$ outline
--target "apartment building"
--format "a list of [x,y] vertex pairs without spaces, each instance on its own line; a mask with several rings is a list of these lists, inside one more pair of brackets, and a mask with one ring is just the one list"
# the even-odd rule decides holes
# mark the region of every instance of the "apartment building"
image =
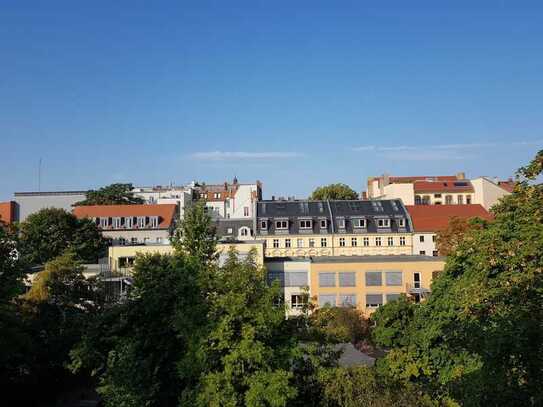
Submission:
[[491,214],[481,205],[475,204],[469,205],[416,205],[406,206],[412,221],[413,227],[413,255],[425,255],[438,256],[438,252],[436,246],[436,233],[447,228],[449,221],[453,218],[469,219],[478,218],[488,220],[492,219]]
[[271,285],[276,280],[281,288],[284,302],[287,307],[287,315],[292,316],[300,315],[304,307],[308,303],[310,292],[310,284],[311,262],[310,258],[268,258],[264,261],[268,272],[268,281]]
[[90,218],[98,227],[101,231],[103,236],[111,240],[112,245],[118,246],[155,243],[156,244],[168,244],[172,232],[175,224],[177,205],[171,204],[158,204],[154,205],[112,205],[78,206],[73,209],[73,214],[78,218]]
[[386,175],[368,178],[366,196],[370,199],[401,199],[405,205],[462,205],[479,204],[488,210],[504,196],[510,194],[512,181],[500,181],[484,177],[468,180],[462,172],[455,175],[437,176],[403,176],[399,177]]
[[184,213],[186,208],[190,207],[194,199],[194,193],[192,185],[184,186],[175,186],[171,185],[168,186],[136,187],[132,189],[133,195],[144,199],[147,204],[172,204],[177,205],[177,216],[180,220],[184,217]]
[[331,306],[340,306],[355,307],[367,315],[371,313],[380,306],[396,299],[403,294],[412,298],[417,302],[426,298],[431,292],[431,284],[436,275],[444,269],[445,259],[425,256],[354,256],[316,257],[311,259],[310,276],[310,293],[311,297],[318,307]]
[[0,202],[0,224],[4,223],[5,224],[11,224],[17,220],[17,206],[16,202],[12,201],[6,202]]
[[412,228],[407,211],[401,200],[358,201],[311,201],[303,200],[277,201],[259,201],[256,206],[256,237],[265,241],[265,257],[352,256],[375,255],[399,255],[412,253]]

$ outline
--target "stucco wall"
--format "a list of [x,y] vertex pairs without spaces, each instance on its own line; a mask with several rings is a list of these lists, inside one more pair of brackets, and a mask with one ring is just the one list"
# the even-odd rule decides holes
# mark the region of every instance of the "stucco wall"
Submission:
[[86,198],[85,193],[66,193],[58,192],[53,194],[43,193],[32,193],[29,195],[22,193],[15,193],[15,200],[19,206],[19,221],[23,221],[31,214],[35,213],[44,208],[59,208],[64,209],[71,213],[73,204]]

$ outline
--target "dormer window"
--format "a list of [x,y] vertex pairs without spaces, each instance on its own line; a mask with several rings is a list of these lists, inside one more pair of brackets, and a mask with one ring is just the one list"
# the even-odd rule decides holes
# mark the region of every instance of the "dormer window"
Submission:
[[240,228],[239,232],[240,236],[249,236],[249,230],[250,232],[249,228],[245,227],[241,227],[243,228]]
[[124,222],[125,229],[126,228],[132,228],[133,224],[133,218],[131,217],[125,217]]
[[121,228],[121,218],[119,217],[114,217],[113,220],[113,228],[117,229]]
[[405,219],[403,218],[399,219],[398,220],[398,226],[403,228],[404,226],[405,228]]
[[378,219],[378,227],[381,228],[386,228],[390,227],[390,219]]
[[301,220],[300,223],[300,229],[312,229],[312,220]]
[[327,227],[327,220],[325,219],[321,219],[320,222],[320,228],[322,229],[326,229]]
[[283,230],[288,229],[288,221],[286,220],[282,220],[280,221],[276,221],[275,224],[275,228]]
[[353,224],[354,228],[365,228],[366,226],[366,219],[362,219],[358,218],[360,219],[353,219]]
[[109,223],[109,218],[105,217],[101,217],[100,220],[100,226],[101,228],[105,228],[108,227]]
[[262,220],[260,223],[260,229],[263,230],[267,230],[268,228],[268,221],[266,220]]
[[145,226],[145,222],[146,218],[141,216],[137,218],[137,224],[139,228],[144,228]]
[[158,228],[159,222],[158,216],[152,216],[154,217],[150,217],[150,227],[153,228]]
[[345,219],[338,219],[338,225],[339,229],[345,229]]

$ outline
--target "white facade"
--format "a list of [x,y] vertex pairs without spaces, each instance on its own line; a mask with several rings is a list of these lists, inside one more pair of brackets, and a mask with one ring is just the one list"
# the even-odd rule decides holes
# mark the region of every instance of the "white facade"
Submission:
[[185,209],[190,206],[193,200],[193,190],[192,186],[182,187],[164,187],[158,186],[156,187],[135,187],[132,191],[135,196],[143,198],[147,204],[176,204],[178,207],[178,211],[177,215],[181,220],[183,218]]
[[489,179],[485,177],[480,177],[470,181],[474,189],[474,195],[475,203],[480,204],[487,210],[488,210],[493,206],[503,197],[510,194],[510,193]]
[[436,233],[432,232],[414,232],[413,235],[413,255],[437,256],[436,239]]

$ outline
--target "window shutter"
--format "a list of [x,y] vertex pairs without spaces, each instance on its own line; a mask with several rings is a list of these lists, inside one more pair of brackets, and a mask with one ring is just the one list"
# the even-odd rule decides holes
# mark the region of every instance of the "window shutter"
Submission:
[[366,297],[366,306],[370,305],[371,304],[382,305],[383,303],[383,298],[382,294],[367,294]]
[[322,273],[319,273],[319,286],[322,287],[334,287],[336,286],[335,279],[335,273],[324,272],[320,272]]

